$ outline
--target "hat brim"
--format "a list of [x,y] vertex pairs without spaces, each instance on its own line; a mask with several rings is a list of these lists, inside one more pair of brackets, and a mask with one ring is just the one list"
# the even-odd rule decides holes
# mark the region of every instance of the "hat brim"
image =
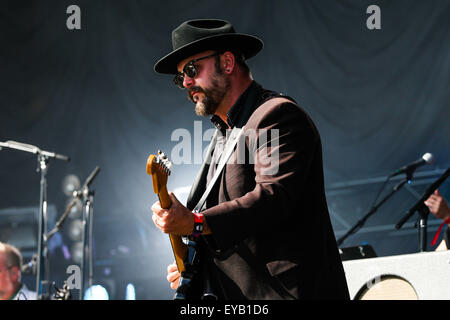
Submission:
[[197,40],[179,48],[171,52],[159,60],[154,66],[154,71],[158,73],[167,74],[174,74],[178,73],[177,64],[181,61],[191,56],[203,51],[212,50],[232,49],[236,48],[243,54],[246,60],[256,55],[263,47],[263,41],[257,37],[245,34],[240,34],[235,33],[231,34],[225,34],[208,37]]

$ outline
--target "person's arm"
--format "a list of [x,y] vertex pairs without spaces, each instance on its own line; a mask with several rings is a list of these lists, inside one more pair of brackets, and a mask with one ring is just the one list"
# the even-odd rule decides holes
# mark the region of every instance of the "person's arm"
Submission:
[[447,221],[447,227],[444,235],[444,239],[441,243],[436,250],[447,250],[450,246],[450,209],[444,197],[440,194],[438,190],[434,190],[436,191],[424,202],[429,209],[432,214],[438,218],[442,219],[444,222]]
[[[204,229],[203,234],[212,234],[219,248],[223,249],[231,247],[257,231],[269,232],[274,228],[278,228],[284,224],[288,224],[293,210],[292,203],[299,201],[310,201],[311,199],[299,199],[299,195],[303,195],[302,188],[306,188],[305,182],[310,171],[310,167],[314,160],[322,162],[322,158],[314,159],[320,146],[320,139],[318,133],[307,115],[298,107],[291,103],[283,103],[272,107],[268,110],[257,110],[247,123],[246,129],[257,129],[259,134],[263,134],[272,129],[278,130],[279,135],[259,148],[251,148],[259,145],[257,140],[262,137],[254,134],[248,134],[248,145],[254,161],[255,188],[241,197],[221,203],[202,212],[204,216]],[[162,209],[157,201],[152,207],[154,224],[163,232],[181,235],[192,234],[194,223],[194,216],[192,212],[178,201],[171,192],[172,206],[168,209]]]
[[279,136],[262,147],[271,146],[267,148],[256,148],[252,150],[252,145],[257,145],[258,136],[244,134],[248,139],[249,150],[254,160],[254,172],[256,185],[252,190],[241,197],[224,202],[203,211],[205,220],[210,228],[218,249],[226,249],[235,245],[256,232],[271,232],[278,230],[286,229],[292,221],[292,215],[299,213],[293,207],[293,203],[300,201],[311,201],[311,199],[300,199],[305,194],[303,190],[307,187],[305,182],[311,172],[310,168],[313,161],[322,161],[322,159],[314,159],[320,146],[320,138],[310,119],[302,110],[292,103],[283,103],[266,110],[257,109],[247,123],[246,130],[256,129],[263,134],[272,129],[278,130]]

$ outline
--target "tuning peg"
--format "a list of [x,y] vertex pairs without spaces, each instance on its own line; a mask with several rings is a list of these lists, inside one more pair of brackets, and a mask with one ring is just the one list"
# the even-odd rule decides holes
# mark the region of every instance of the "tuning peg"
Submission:
[[165,153],[160,150],[158,150],[158,155],[163,159],[167,159],[167,156],[164,154]]

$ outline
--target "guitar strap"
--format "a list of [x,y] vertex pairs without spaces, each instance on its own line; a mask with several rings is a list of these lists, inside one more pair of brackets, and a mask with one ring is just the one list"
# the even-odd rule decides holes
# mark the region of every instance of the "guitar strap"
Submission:
[[202,196],[193,210],[195,212],[200,212],[201,209],[220,175],[227,162],[234,150],[234,148],[239,140],[243,132],[245,127],[240,128],[234,128],[231,133],[229,138],[226,144],[218,165],[214,174],[211,180]]

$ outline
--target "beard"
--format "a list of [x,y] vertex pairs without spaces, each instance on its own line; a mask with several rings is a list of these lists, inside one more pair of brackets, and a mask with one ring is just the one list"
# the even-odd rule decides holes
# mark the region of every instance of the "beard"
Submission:
[[[190,101],[196,104],[195,109],[196,114],[200,116],[208,116],[214,114],[218,108],[224,97],[230,87],[230,80],[226,77],[216,71],[216,73],[212,76],[211,81],[211,86],[206,88],[202,88],[199,86],[193,86],[187,90],[187,96]],[[203,99],[197,96],[194,99],[193,94],[196,93],[203,93]]]

